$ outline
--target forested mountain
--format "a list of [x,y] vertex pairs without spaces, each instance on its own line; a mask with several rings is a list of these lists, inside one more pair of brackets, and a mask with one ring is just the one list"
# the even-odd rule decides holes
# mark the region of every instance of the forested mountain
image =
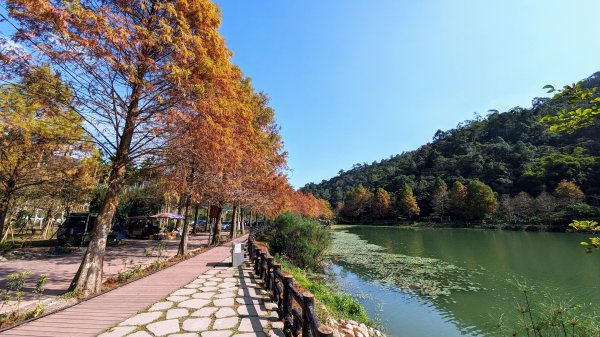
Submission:
[[[571,134],[559,134],[549,131],[549,127],[539,121],[543,116],[554,114],[569,106],[564,98],[534,98],[530,108],[516,107],[506,112],[491,111],[486,117],[478,117],[458,124],[456,128],[446,131],[438,130],[433,137],[433,141],[413,151],[407,152],[370,164],[355,164],[349,172],[341,170],[337,176],[319,183],[309,183],[301,189],[328,200],[335,206],[342,202],[351,190],[360,185],[371,191],[381,188],[396,197],[406,184],[412,189],[421,210],[421,216],[431,214],[431,201],[435,183],[441,178],[449,187],[457,181],[464,182],[479,180],[492,188],[498,200],[502,197],[513,197],[524,191],[533,198],[545,191],[553,192],[563,179],[579,186],[586,196],[586,203],[598,206],[600,190],[600,125],[578,130]],[[600,71],[584,81],[584,87],[600,87]]]

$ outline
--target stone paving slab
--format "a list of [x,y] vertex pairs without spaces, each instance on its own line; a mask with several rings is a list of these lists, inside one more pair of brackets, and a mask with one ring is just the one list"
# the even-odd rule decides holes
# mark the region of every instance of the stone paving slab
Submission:
[[[282,330],[284,324],[277,318],[276,305],[267,301],[250,269],[217,266],[200,275],[195,279],[166,295],[155,303],[148,306],[148,309],[131,316],[112,328],[99,335],[99,337],[139,337],[144,336],[193,337],[276,337],[283,336]],[[215,289],[229,289],[224,292],[219,292]],[[249,293],[253,293],[256,297],[248,297]],[[223,264],[230,262],[228,258]]]

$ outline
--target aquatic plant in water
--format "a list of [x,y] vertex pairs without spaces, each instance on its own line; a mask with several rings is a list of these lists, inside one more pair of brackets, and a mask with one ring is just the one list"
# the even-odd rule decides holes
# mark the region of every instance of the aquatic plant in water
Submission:
[[406,291],[435,298],[449,295],[454,291],[476,291],[480,289],[478,285],[471,281],[471,273],[464,269],[438,259],[432,258],[419,257],[387,253],[383,247],[369,243],[355,234],[339,229],[332,233],[333,239],[333,244],[329,254],[335,262],[341,265],[357,266],[371,278],[383,284],[394,286]]

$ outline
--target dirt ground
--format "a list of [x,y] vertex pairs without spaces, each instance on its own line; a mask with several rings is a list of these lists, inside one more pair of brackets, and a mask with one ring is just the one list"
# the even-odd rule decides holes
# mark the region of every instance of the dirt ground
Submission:
[[[51,247],[38,247],[15,252],[4,256],[6,260],[0,261],[0,288],[3,298],[7,275],[27,271],[31,272],[24,290],[28,294],[34,289],[37,278],[41,275],[46,274],[48,278],[42,300],[58,296],[65,293],[77,271],[86,248],[79,248],[72,253],[61,255],[51,255],[46,253]],[[171,240],[157,241],[125,239],[119,246],[107,247],[107,253],[104,260],[103,272],[103,279],[113,276],[124,270],[139,264],[148,265],[157,259],[157,244],[164,243],[163,258],[169,258],[175,256],[178,248],[179,240]],[[190,237],[189,244],[189,249],[199,248],[208,244],[208,234],[201,233]],[[38,302],[29,294],[22,303],[20,308]],[[15,303],[11,303],[0,309],[0,313],[7,312]]]

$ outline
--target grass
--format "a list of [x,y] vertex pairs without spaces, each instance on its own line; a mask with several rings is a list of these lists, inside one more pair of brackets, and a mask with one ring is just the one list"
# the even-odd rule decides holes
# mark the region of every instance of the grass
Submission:
[[326,310],[316,305],[317,315],[320,321],[324,322],[329,314],[337,319],[342,319],[353,320],[370,326],[374,326],[372,322],[368,317],[366,312],[360,303],[349,295],[341,292],[333,288],[325,283],[320,276],[307,275],[304,270],[292,265],[289,261],[279,256],[274,257],[281,265],[283,270],[291,274],[299,285],[313,294],[316,300],[322,304]]
[[24,243],[23,241],[11,240],[7,240],[5,241],[0,243],[0,254],[2,254],[18,248],[22,247]]

